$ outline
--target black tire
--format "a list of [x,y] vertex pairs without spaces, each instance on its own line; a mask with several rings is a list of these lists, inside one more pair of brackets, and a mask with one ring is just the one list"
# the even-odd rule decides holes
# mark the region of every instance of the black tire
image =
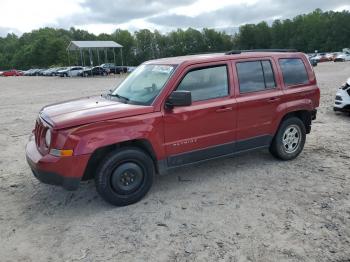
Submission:
[[[306,139],[306,129],[304,124],[299,118],[295,117],[291,117],[284,120],[281,124],[271,144],[270,149],[271,154],[277,158],[285,161],[295,159],[303,150]],[[296,131],[295,135],[292,134]]]
[[143,151],[132,147],[126,147],[115,150],[107,155],[100,165],[95,176],[95,182],[97,191],[104,200],[115,206],[126,206],[137,202],[143,198],[151,188],[155,171],[153,162],[150,156]]

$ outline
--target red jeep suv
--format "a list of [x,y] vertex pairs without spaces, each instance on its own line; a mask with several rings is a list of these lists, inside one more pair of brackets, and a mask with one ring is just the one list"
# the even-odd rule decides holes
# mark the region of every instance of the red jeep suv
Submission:
[[305,54],[283,50],[233,51],[224,54],[209,54],[167,58],[145,62],[134,71],[116,88],[107,94],[96,97],[88,97],[47,106],[40,111],[35,127],[26,148],[27,161],[35,176],[44,183],[60,185],[69,190],[76,190],[81,180],[94,178],[98,193],[109,203],[119,206],[135,203],[145,196],[152,184],[154,175],[177,167],[200,163],[207,160],[228,156],[254,149],[269,148],[272,155],[282,160],[290,160],[296,158],[303,149],[306,137],[311,130],[311,121],[316,118],[316,109],[319,105],[320,93],[313,70]]

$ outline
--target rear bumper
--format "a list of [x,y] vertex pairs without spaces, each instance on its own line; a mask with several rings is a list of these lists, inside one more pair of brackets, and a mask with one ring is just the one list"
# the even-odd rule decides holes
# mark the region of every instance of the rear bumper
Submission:
[[61,186],[67,190],[75,190],[77,189],[82,178],[89,159],[91,155],[85,155],[66,157],[58,157],[50,155],[41,155],[36,146],[34,140],[30,139],[26,147],[26,156],[27,162],[30,167],[32,171],[34,176],[40,181],[47,184]]

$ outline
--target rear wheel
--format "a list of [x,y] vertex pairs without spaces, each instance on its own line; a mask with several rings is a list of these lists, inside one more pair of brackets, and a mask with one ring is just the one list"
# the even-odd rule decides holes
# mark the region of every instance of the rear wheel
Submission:
[[306,138],[306,130],[303,122],[299,118],[295,117],[291,117],[283,121],[277,133],[274,138],[272,143],[270,149],[271,154],[278,158],[282,160],[291,160],[297,157],[303,150]]
[[112,204],[118,206],[123,206],[135,203],[142,199],[147,193],[152,186],[154,173],[154,165],[152,159],[143,151],[136,148],[128,147],[126,148],[121,148],[110,153],[103,161],[98,169],[95,179],[96,187],[97,191],[103,199]]

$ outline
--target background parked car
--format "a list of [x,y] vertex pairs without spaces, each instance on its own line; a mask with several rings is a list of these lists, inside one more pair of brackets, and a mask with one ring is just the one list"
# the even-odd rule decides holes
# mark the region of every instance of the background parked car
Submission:
[[325,57],[328,61],[333,61],[333,55],[334,57],[333,53],[327,53],[326,52]]
[[13,70],[4,71],[2,74],[2,76],[8,77],[9,76],[23,76],[24,74],[23,72],[15,69],[11,69]]
[[112,63],[106,63],[102,64],[99,66],[105,69],[109,72],[111,69],[115,67],[116,66]]
[[33,72],[37,69],[30,69],[24,72],[24,76],[31,76],[32,75],[32,71]]
[[45,70],[46,69],[32,69],[29,75],[32,76],[38,76],[42,73],[41,72]]
[[349,78],[346,83],[343,84],[338,90],[336,94],[334,105],[334,111],[349,112],[350,114],[350,78]]
[[127,68],[127,72],[129,73],[133,72],[136,68],[137,67],[130,66],[128,67]]
[[342,52],[333,52],[335,53],[331,53],[333,54],[332,61],[334,61],[338,55],[342,54]]
[[99,66],[103,67],[102,68],[106,69],[107,72],[116,74],[125,73],[126,73],[128,69],[127,68],[126,66],[116,66],[112,63],[106,63]]
[[128,71],[128,67],[126,66],[116,66],[116,67],[119,71],[119,73],[127,73]]
[[72,66],[74,67],[69,67],[62,70],[60,70],[57,72],[59,76],[64,77],[72,77],[77,76],[83,71],[83,67],[79,66]]
[[48,69],[41,69],[38,74],[40,76],[44,76],[44,72]]
[[42,72],[42,75],[45,76],[52,76],[52,72],[56,70],[58,68],[50,68]]
[[62,70],[65,70],[67,68],[65,67],[58,67],[60,68],[55,68],[55,70],[52,70],[51,75],[52,76],[59,76],[59,73],[58,72]]
[[316,67],[318,64],[317,60],[309,58],[310,64],[314,67]]
[[322,62],[326,62],[329,61],[327,57],[326,58],[326,54],[322,53],[318,54],[310,59],[313,60],[314,60],[318,63]]
[[108,75],[108,71],[104,68],[100,66],[98,66],[91,68],[87,68],[80,72],[79,75],[82,76],[86,77],[89,76],[104,75],[104,76]]
[[344,53],[342,53],[338,55],[334,60],[334,62],[341,62],[350,61],[350,54]]

